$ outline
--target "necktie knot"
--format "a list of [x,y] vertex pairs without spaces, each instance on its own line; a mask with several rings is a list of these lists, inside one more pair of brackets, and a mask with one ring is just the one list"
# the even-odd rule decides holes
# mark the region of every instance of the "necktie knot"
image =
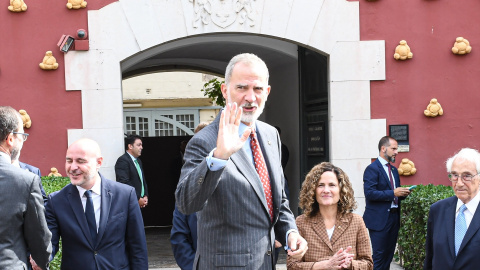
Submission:
[[251,130],[250,137],[252,139],[256,139],[256,134],[255,129],[252,128]]
[[85,196],[88,198],[92,198],[92,191],[90,190],[86,190],[85,192]]
[[459,212],[463,212],[462,213],[467,209],[465,204],[464,204],[460,207]]

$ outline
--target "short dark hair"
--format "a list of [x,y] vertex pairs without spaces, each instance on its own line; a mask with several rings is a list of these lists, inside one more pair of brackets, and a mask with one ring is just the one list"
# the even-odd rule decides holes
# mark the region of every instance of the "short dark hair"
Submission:
[[390,140],[396,141],[397,140],[392,137],[388,136],[385,136],[381,138],[378,145],[378,150],[381,151],[381,147],[383,146],[387,147],[390,146]]
[[128,145],[133,145],[137,139],[143,140],[141,139],[143,138],[138,135],[128,135],[125,139],[125,150],[128,150]]
[[0,106],[0,140],[2,141],[6,140],[8,136],[11,132],[18,131],[18,130],[20,123],[21,116],[20,115],[16,110],[9,106]]

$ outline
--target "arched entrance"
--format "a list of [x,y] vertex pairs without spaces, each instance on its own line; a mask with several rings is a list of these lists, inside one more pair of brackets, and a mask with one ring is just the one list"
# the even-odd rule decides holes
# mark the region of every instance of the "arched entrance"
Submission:
[[[100,142],[105,158],[105,165],[101,170],[107,177],[114,178],[115,159],[123,153],[123,114],[121,90],[122,72],[130,72],[134,67],[148,68],[155,56],[164,51],[175,51],[195,43],[204,43],[204,48],[223,39],[228,42],[238,39],[237,43],[244,44],[245,50],[275,44],[276,58],[288,57],[290,47],[301,46],[328,56],[328,95],[329,159],[349,174],[355,189],[360,211],[363,211],[363,199],[362,178],[363,170],[370,162],[370,158],[377,155],[375,150],[378,138],[385,135],[386,120],[370,120],[370,80],[385,80],[385,41],[359,41],[359,3],[347,1],[313,1],[307,5],[301,1],[287,1],[263,0],[239,2],[214,0],[207,1],[208,6],[199,5],[197,1],[179,1],[155,0],[145,1],[127,0],[113,3],[99,10],[88,12],[90,48],[87,52],[72,51],[65,55],[66,90],[82,90],[82,109],[83,129],[68,130],[69,143],[81,137],[90,137]],[[292,142],[290,149],[299,149],[300,136],[299,129],[299,103],[291,100],[298,100],[298,74],[281,66],[271,68],[272,78],[276,76],[291,84],[286,86],[283,95],[272,96],[267,104],[264,117],[270,123],[280,118],[292,133],[285,139]],[[225,61],[208,59],[195,64],[218,73],[223,73]],[[297,179],[292,187],[292,202],[295,206],[301,176],[299,163],[291,170]],[[162,59],[166,65],[184,65],[176,59]],[[301,158],[302,153],[290,151],[291,162]],[[274,111],[275,107],[289,108],[289,110]],[[296,51],[292,56],[295,60],[298,56]],[[353,149],[352,145],[363,145]],[[228,59],[233,55],[223,56]]]

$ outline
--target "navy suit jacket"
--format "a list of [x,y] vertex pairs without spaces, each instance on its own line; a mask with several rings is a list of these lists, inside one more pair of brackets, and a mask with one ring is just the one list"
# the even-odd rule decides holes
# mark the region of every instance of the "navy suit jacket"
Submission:
[[[36,167],[19,161],[20,168],[28,171],[33,173],[37,175],[41,178],[41,174],[40,169]],[[46,205],[48,201],[48,198],[44,189],[41,180],[40,183],[40,189],[42,194],[44,205]]]
[[[367,228],[376,231],[382,231],[387,222],[392,202],[394,199],[394,192],[391,186],[390,181],[380,161],[377,159],[366,168],[363,176],[364,186],[364,191],[366,202],[366,206],[363,218]],[[400,178],[397,170],[392,164],[392,173],[395,179],[395,183],[396,187],[400,187]],[[405,197],[399,197],[399,211],[401,201]]]
[[431,206],[428,219],[426,245],[426,256],[424,264],[424,269],[446,269],[450,270],[457,269],[478,269],[480,262],[479,250],[480,248],[480,207],[478,207],[469,226],[461,245],[457,256],[455,256],[454,239],[456,207],[458,197],[454,196],[435,203]]
[[[125,152],[123,155],[118,158],[115,167],[116,178],[117,182],[123,183],[131,186],[135,188],[137,197],[137,201],[141,196],[142,183],[135,165],[132,159],[129,154]],[[148,196],[148,192],[147,183],[145,179],[145,175],[143,171],[143,166],[141,160],[137,159],[142,172],[143,181],[144,189],[144,196]]]
[[62,260],[61,269],[77,270],[92,269],[148,269],[148,260],[144,226],[134,189],[126,185],[109,180],[101,176],[101,214],[98,231],[97,242],[93,244],[77,187],[71,184],[67,185],[60,191],[50,194],[48,203],[46,207],[46,215],[49,229],[52,233],[53,255],[58,251],[59,238],[62,237]]
[[197,248],[197,217],[195,213],[189,215],[185,215],[178,211],[176,205],[173,214],[173,223],[170,240],[174,256],[177,263],[179,267],[183,270],[191,270],[193,266],[196,252]]

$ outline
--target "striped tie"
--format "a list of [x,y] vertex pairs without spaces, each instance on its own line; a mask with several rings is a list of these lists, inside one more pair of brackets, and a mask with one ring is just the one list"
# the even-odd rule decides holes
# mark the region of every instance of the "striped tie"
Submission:
[[466,209],[466,207],[464,203],[460,208],[458,215],[455,222],[455,254],[457,255],[462,242],[467,230],[467,227],[464,212]]

